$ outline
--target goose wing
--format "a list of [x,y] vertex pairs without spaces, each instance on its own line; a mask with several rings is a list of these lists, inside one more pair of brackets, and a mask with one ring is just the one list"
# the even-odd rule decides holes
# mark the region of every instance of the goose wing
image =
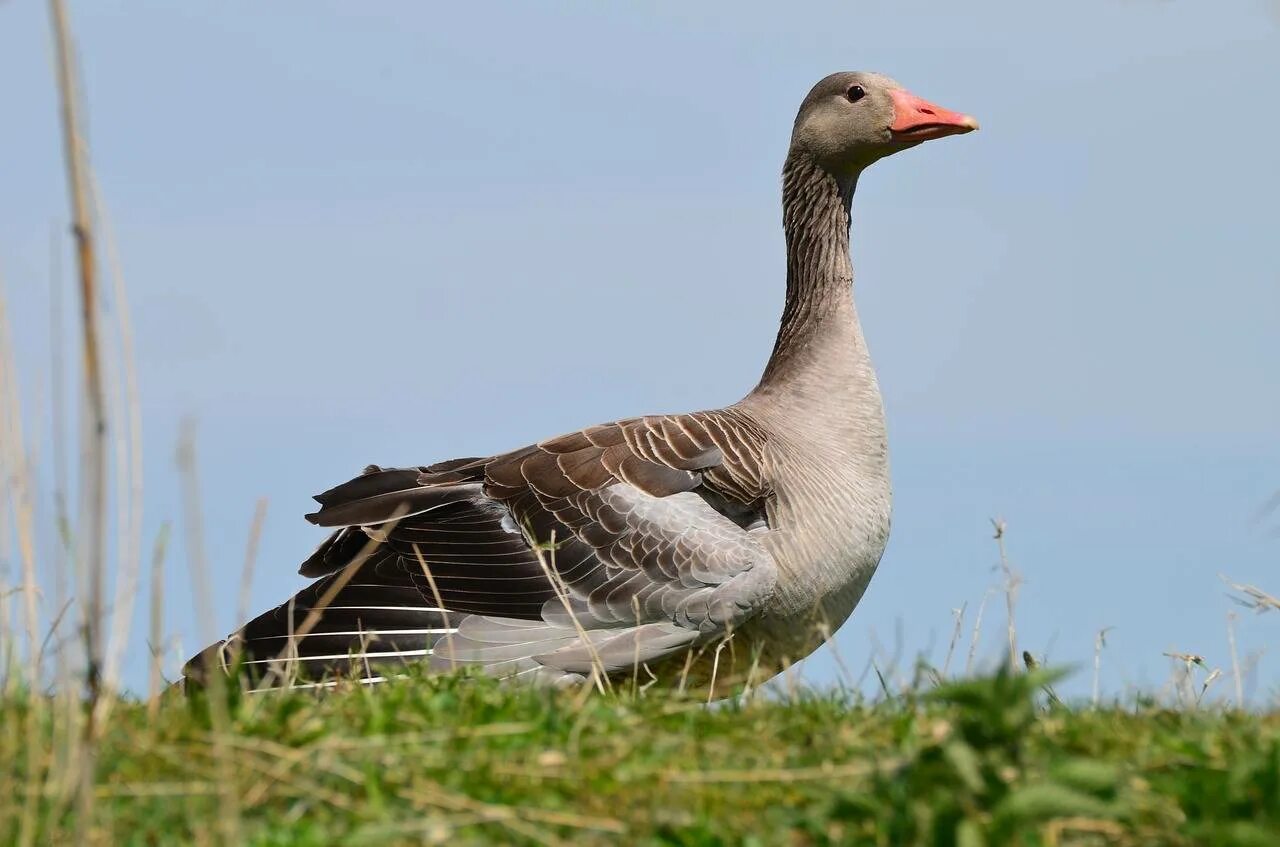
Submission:
[[[744,411],[729,409],[683,415],[642,417],[589,428],[495,457],[456,460],[422,468],[396,469],[369,468],[362,475],[316,497],[322,508],[307,519],[338,530],[300,569],[305,576],[325,577],[340,572],[372,537],[380,555],[391,555],[427,603],[452,619],[448,632],[431,646],[432,666],[479,665],[501,674],[535,674],[553,679],[589,672],[594,665],[611,674],[722,637],[754,614],[773,589],[777,571],[762,539],[770,492],[764,473],[765,438],[761,429]],[[371,609],[364,624],[376,630],[378,617]]]

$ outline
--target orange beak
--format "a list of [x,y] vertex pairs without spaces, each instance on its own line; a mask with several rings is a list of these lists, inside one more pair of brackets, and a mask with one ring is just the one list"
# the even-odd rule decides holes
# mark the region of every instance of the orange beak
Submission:
[[978,123],[973,117],[942,108],[901,89],[894,89],[889,91],[895,112],[895,118],[890,130],[894,141],[918,142],[953,135],[966,133],[978,129]]

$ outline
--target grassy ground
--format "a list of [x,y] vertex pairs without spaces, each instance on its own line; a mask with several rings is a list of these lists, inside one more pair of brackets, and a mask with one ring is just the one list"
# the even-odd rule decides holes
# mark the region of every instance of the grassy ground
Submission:
[[[1008,844],[1280,845],[1280,714],[1196,708],[1216,670],[1176,709],[1141,702],[1096,709],[1061,705],[1045,688],[1052,680],[1042,672],[947,683],[870,702],[849,694],[761,695],[713,707],[666,692],[597,694],[517,689],[474,678],[414,678],[377,686],[256,696],[172,695],[143,702],[98,700],[92,721],[66,667],[58,671],[58,697],[24,691],[22,680],[55,677],[42,663],[18,673],[10,664],[44,652],[69,607],[40,609],[36,547],[37,474],[23,442],[16,377],[0,367],[0,511],[11,508],[22,573],[17,591],[0,581],[0,844],[176,844],[345,845],[410,843],[723,845],[934,844],[968,846]],[[52,536],[67,544],[53,567],[87,590],[67,622],[82,616],[87,651],[108,690],[127,638],[104,644],[109,525],[121,526],[116,619],[128,622],[143,550],[134,492],[141,490],[140,425],[123,280],[113,271],[115,328],[102,333],[94,214],[69,27],[61,0],[51,0],[76,255],[81,374],[86,390],[80,444],[82,490],[68,497],[65,475],[55,470],[59,502],[84,502],[87,518],[73,533],[61,506]],[[204,579],[193,444],[183,439],[182,461],[189,555],[198,582]],[[163,540],[153,563],[151,645],[163,645]],[[1280,608],[1277,598],[1250,586],[1235,586],[1255,608]],[[13,362],[0,298],[0,366]],[[23,637],[6,606],[11,595],[22,600]],[[1000,547],[1010,606],[1018,584]],[[0,512],[0,554],[7,552],[9,526]],[[125,377],[112,391],[103,361]],[[52,442],[70,426],[55,412]],[[69,393],[55,375],[51,396]],[[49,370],[64,374],[57,352]]]
[[513,689],[477,679],[428,678],[315,694],[295,693],[231,700],[224,714],[207,696],[173,697],[149,713],[146,703],[119,702],[102,732],[91,812],[73,807],[64,754],[65,705],[13,691],[0,702],[0,842],[146,844],[209,843],[349,845],[411,843],[771,845],[842,844],[1036,844],[1271,845],[1280,843],[1280,715],[1165,708],[1143,703],[1099,709],[1064,707],[1045,694],[1046,676],[1040,672],[948,684],[925,692],[871,703],[837,694],[767,696],[711,707],[661,691],[632,696]]

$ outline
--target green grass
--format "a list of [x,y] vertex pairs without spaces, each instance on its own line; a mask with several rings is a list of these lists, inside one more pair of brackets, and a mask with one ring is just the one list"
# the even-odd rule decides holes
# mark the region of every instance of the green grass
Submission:
[[291,693],[230,699],[228,733],[214,737],[208,696],[171,696],[153,713],[136,701],[118,704],[100,740],[93,819],[87,827],[70,801],[59,801],[59,704],[13,691],[0,702],[0,843],[17,843],[24,822],[34,843],[75,843],[77,831],[108,844],[244,843],[261,844],[516,843],[736,845],[879,844],[1048,844],[1271,845],[1280,843],[1280,713],[1171,709],[1143,703],[1094,709],[1059,706],[1042,693],[1048,677],[1038,672],[947,684],[925,692],[873,702],[833,693],[766,696],[711,707],[661,691],[631,696],[529,690],[472,678],[423,678],[320,694]]

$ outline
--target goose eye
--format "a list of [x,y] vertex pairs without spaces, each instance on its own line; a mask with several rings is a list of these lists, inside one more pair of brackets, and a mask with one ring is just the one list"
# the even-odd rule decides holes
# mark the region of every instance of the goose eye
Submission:
[[866,93],[863,87],[859,85],[852,85],[847,91],[845,97],[851,102],[856,102],[863,98]]

